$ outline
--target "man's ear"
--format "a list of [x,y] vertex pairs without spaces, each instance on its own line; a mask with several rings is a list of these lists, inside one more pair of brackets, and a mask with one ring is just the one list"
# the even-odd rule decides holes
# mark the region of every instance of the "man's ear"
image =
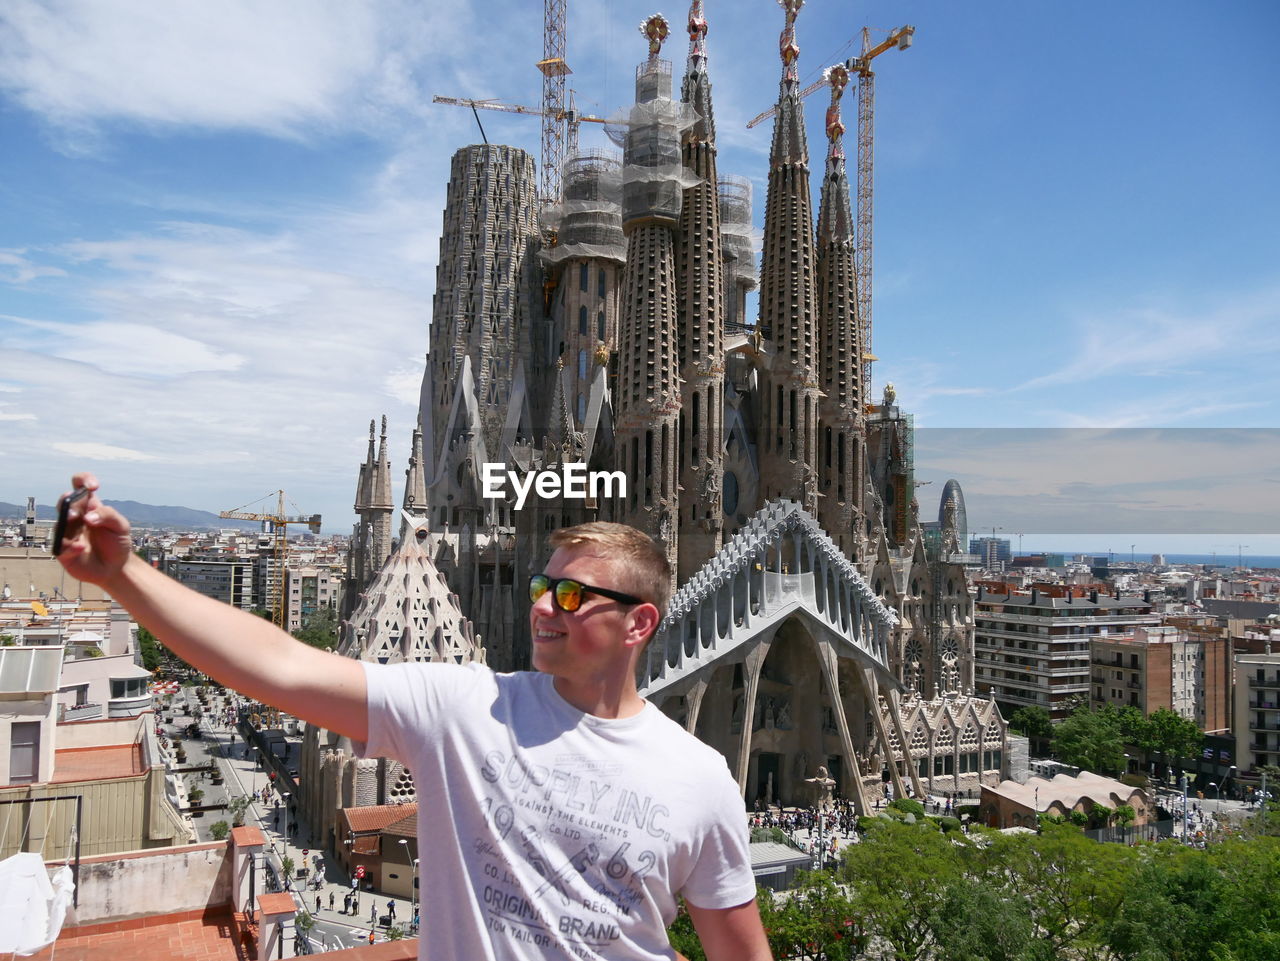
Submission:
[[646,602],[634,607],[631,611],[626,639],[626,644],[642,646],[656,633],[661,619],[657,608],[654,604]]

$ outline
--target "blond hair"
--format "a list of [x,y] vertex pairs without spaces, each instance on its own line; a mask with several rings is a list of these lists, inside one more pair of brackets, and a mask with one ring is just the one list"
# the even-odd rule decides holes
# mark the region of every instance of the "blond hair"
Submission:
[[657,606],[660,617],[664,615],[671,592],[672,571],[665,553],[650,536],[633,527],[618,523],[598,521],[555,530],[550,536],[549,544],[554,549],[593,550],[610,563],[618,582],[610,585],[600,585],[639,597]]

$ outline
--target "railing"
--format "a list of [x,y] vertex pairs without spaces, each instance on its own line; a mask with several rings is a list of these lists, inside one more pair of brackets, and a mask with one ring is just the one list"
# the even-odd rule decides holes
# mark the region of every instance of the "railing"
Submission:
[[85,703],[68,707],[64,705],[60,707],[59,716],[59,722],[97,719],[103,717],[103,705],[99,703]]

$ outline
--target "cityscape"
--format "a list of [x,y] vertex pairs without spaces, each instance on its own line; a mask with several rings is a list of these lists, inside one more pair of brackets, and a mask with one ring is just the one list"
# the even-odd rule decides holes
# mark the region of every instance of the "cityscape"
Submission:
[[[910,194],[946,166],[925,156],[969,142],[942,115],[967,112],[980,127],[1006,111],[1051,140],[999,82],[985,104],[909,75],[935,44],[960,52],[958,13],[871,9],[887,25],[866,29],[814,0],[763,2],[752,26],[702,0],[665,16],[548,0],[542,11],[481,5],[430,12],[404,0],[399,31],[370,12],[305,12],[313,31],[293,38],[288,20],[235,5],[207,41],[233,51],[250,24],[263,28],[244,75],[270,91],[252,110],[218,74],[221,101],[180,83],[149,99],[104,82],[97,99],[30,68],[54,37],[33,5],[0,16],[2,123],[29,137],[14,177],[70,176],[139,150],[188,152],[204,129],[213,151],[259,151],[245,187],[169,182],[151,202],[122,180],[83,210],[154,206],[171,218],[108,232],[33,178],[44,204],[19,200],[29,228],[0,240],[0,330],[13,361],[0,378],[7,467],[0,511],[0,763],[0,870],[32,878],[11,950],[93,959],[135,956],[162,930],[175,957],[242,958],[333,952],[382,959],[417,957],[419,933],[446,924],[417,854],[438,813],[400,760],[363,756],[360,742],[236,693],[178,659],[102,589],[71,579],[53,556],[54,495],[77,467],[100,474],[104,499],[132,518],[136,557],[197,593],[271,622],[327,656],[384,664],[440,663],[519,673],[534,666],[527,574],[546,569],[558,529],[603,519],[645,532],[671,567],[671,601],[635,671],[639,696],[723,758],[739,794],[769,947],[776,958],[1179,957],[1193,935],[1143,921],[1187,873],[1219,871],[1218,908],[1248,922],[1198,930],[1193,956],[1245,957],[1277,936],[1224,865],[1251,859],[1251,887],[1266,889],[1280,826],[1268,784],[1280,776],[1280,545],[1272,488],[1280,450],[1260,375],[1274,351],[1274,236],[1199,279],[1177,309],[1178,255],[1130,246],[1125,269],[1151,289],[1127,300],[1091,250],[1081,258],[1101,311],[1024,261],[980,334],[974,288],[936,241],[961,222],[993,263],[1000,226],[951,201],[923,207]],[[489,927],[534,950],[605,957],[618,930],[604,921],[556,928],[485,901]],[[145,15],[115,31],[73,3],[87,73],[113,79]],[[1111,914],[1045,897],[1027,863],[1057,857],[1073,884],[1113,883]],[[512,18],[502,57],[538,66],[469,71],[462,37],[493,15]],[[1216,84],[1252,93],[1275,69],[1253,38]],[[276,174],[274,150],[331,159],[306,199]],[[315,55],[335,69],[333,85],[301,66],[292,90],[264,52]],[[1273,198],[1264,193],[1211,239],[1237,251]],[[371,174],[386,192],[358,210],[324,191]],[[1231,158],[1241,180],[1278,131],[1262,122]],[[932,894],[890,893],[899,867],[927,858]],[[682,910],[667,930],[673,949],[695,961],[704,949]],[[589,857],[572,867],[603,898],[591,917],[620,910]],[[1174,117],[1146,91],[1122,89],[1150,107],[1152,144]],[[1162,43],[1193,29],[1189,4],[1155,27]],[[1153,161],[1147,184],[1175,191],[1184,171]],[[1088,124],[1104,108],[1064,103],[1059,121]],[[958,157],[965,193],[996,189]],[[937,265],[951,286],[930,302],[922,276]],[[1073,20],[1045,48],[1065,52],[1085,28]],[[1066,227],[1073,202],[1038,190]],[[1217,283],[1234,296],[1193,315]],[[175,51],[202,25],[178,17]],[[976,873],[964,850],[1006,867]],[[1022,51],[1008,69],[1043,77]],[[1059,316],[1033,337],[1027,315]],[[390,133],[412,116],[419,134]]]

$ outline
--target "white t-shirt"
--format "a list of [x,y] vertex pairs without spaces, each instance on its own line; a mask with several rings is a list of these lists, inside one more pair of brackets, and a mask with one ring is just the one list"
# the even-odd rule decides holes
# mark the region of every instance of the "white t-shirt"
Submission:
[[671,959],[665,928],[676,914],[676,892],[700,908],[728,908],[755,897],[744,805],[723,757],[648,704],[635,717],[605,720],[576,710],[555,691],[550,675],[496,674],[482,665],[404,664],[390,666],[365,663],[369,694],[369,741],[356,747],[364,756],[387,756],[402,762],[413,774],[417,793],[422,927],[419,957],[433,961],[489,961],[544,958]]

